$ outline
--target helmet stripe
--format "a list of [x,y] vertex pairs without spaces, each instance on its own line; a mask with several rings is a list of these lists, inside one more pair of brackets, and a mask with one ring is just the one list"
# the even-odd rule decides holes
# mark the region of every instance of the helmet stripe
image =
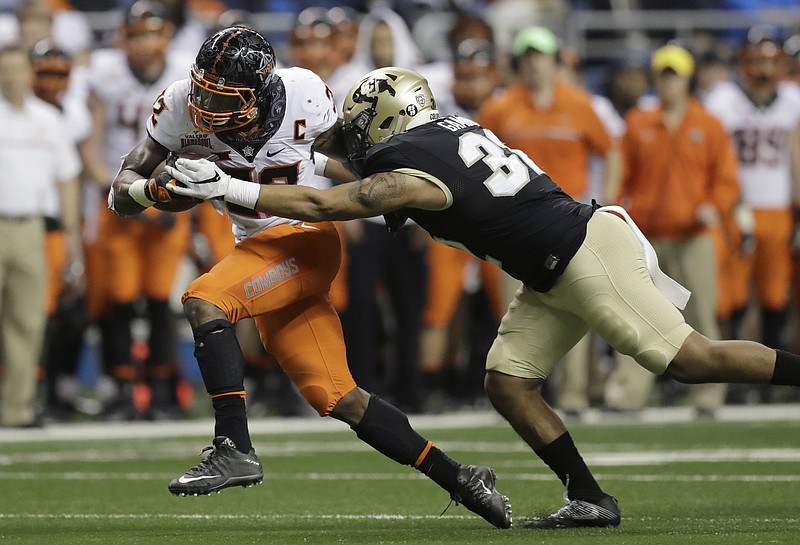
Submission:
[[231,41],[232,40],[237,37],[242,33],[242,30],[237,30],[230,34],[222,45],[220,50],[216,57],[212,66],[212,71],[216,71],[216,67],[218,62],[222,59],[224,53]]

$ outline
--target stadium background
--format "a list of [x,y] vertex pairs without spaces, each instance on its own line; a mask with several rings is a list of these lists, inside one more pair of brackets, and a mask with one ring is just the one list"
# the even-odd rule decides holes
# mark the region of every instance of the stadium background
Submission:
[[[275,47],[280,61],[287,63],[288,38],[301,11],[310,7],[330,8],[340,4],[364,12],[377,5],[387,5],[398,12],[410,26],[415,42],[428,63],[447,62],[450,58],[444,29],[450,28],[461,12],[473,12],[485,18],[494,28],[498,63],[506,71],[513,35],[523,27],[535,24],[552,28],[562,40],[562,62],[572,63],[581,72],[586,88],[595,93],[604,93],[603,84],[609,72],[621,66],[647,67],[651,51],[670,40],[676,40],[693,52],[698,59],[715,57],[733,65],[736,50],[747,29],[757,24],[770,24],[785,38],[800,31],[800,2],[789,0],[763,1],[668,1],[512,0],[483,1],[477,0],[398,0],[394,2],[321,2],[284,0],[227,2],[182,2],[188,24],[213,29],[212,15],[224,8],[249,10],[248,23],[266,34]],[[130,2],[76,1],[70,6],[81,13],[88,31],[87,42],[74,41],[76,36],[62,36],[65,48],[74,47],[80,42],[90,49],[111,45]],[[191,332],[180,314],[179,298],[184,286],[196,272],[187,261],[176,286],[171,302],[178,319],[180,338],[177,354],[183,376],[196,386],[202,384],[192,352]],[[95,385],[98,375],[98,336],[96,330],[90,329],[78,369],[78,377],[85,386]],[[5,23],[24,2],[0,1],[0,37],[5,38]],[[145,335],[147,325],[138,319],[134,324],[134,337],[141,340]],[[59,38],[57,23],[54,35]],[[54,2],[62,7],[68,3]]]

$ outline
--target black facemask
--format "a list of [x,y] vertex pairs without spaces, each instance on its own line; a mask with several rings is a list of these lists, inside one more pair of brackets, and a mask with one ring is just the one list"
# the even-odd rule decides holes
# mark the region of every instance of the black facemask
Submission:
[[342,126],[341,131],[347,150],[347,158],[353,171],[361,177],[362,174],[367,151],[371,145],[368,136],[369,127],[376,114],[375,110],[371,109],[367,109],[358,114],[354,120]]

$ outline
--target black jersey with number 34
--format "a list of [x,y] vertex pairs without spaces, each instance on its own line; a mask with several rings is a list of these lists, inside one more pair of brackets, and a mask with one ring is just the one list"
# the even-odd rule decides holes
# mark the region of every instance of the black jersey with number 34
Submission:
[[434,211],[406,208],[386,218],[390,225],[398,219],[411,218],[440,242],[463,249],[484,260],[498,264],[511,275],[537,291],[548,292],[584,240],[587,223],[593,212],[592,206],[576,202],[547,177],[524,153],[508,148],[490,131],[467,119],[451,116],[431,122],[385,140],[368,150],[363,173],[364,177],[382,172],[398,171],[439,182],[452,196],[452,202],[443,210]]

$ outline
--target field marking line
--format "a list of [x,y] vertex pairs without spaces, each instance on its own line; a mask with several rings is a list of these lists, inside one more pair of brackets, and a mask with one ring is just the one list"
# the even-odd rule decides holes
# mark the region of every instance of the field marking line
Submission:
[[[214,420],[210,418],[168,422],[85,423],[55,424],[39,429],[0,429],[0,443],[79,440],[86,439],[169,438],[199,436],[209,437],[214,427]],[[645,409],[635,415],[613,415],[594,409],[587,410],[580,420],[584,423],[596,425],[613,425],[692,422],[696,420],[696,413],[692,407],[658,407]],[[254,418],[249,421],[250,432],[254,435],[336,432],[350,430],[347,425],[336,419],[313,417],[284,417]],[[494,410],[457,412],[434,415],[408,415],[413,426],[419,430],[458,429],[480,427],[509,426]],[[800,404],[770,404],[758,405],[724,406],[715,412],[716,422],[800,421]]]
[[[674,473],[654,474],[623,474],[597,473],[596,478],[605,481],[640,482],[751,482],[794,483],[800,482],[800,475],[758,474],[733,475],[729,474],[678,474]],[[77,481],[106,480],[167,481],[176,475],[168,473],[138,472],[82,472],[78,471],[58,472],[7,471],[0,473],[0,480],[66,480]],[[347,472],[325,473],[314,472],[294,473],[268,473],[264,474],[267,481],[403,481],[426,480],[425,476],[417,472],[399,473],[351,473]],[[501,476],[503,481],[553,481],[555,477],[549,473],[506,473]]]
[[[671,463],[762,462],[800,462],[800,448],[736,448],[728,447],[693,449],[666,449],[654,445],[652,450],[627,450],[601,451],[587,449],[583,457],[593,467],[604,467],[643,465],[660,465]],[[191,459],[192,451],[177,443],[160,442],[147,449],[147,457],[143,457],[140,450],[128,448],[124,445],[106,449],[93,449],[78,448],[66,450],[33,452],[29,451],[0,454],[0,467],[21,464],[49,464],[71,462],[108,462],[138,460],[172,460],[184,458]],[[520,440],[491,442],[443,441],[438,443],[440,447],[449,452],[504,454],[531,454],[521,459],[499,459],[492,463],[494,468],[535,468],[540,462]],[[305,455],[310,456],[319,454],[369,452],[371,448],[356,439],[343,441],[294,441],[257,447],[258,454],[264,459]]]
[[282,514],[241,514],[237,515],[227,514],[208,515],[204,514],[173,514],[155,513],[151,514],[117,513],[65,513],[59,514],[37,513],[0,513],[0,519],[57,519],[98,520],[132,519],[137,520],[159,519],[174,520],[253,520],[257,521],[294,520],[435,520],[440,519],[463,520],[475,519],[475,515],[410,515],[388,514],[313,514],[298,515]]

